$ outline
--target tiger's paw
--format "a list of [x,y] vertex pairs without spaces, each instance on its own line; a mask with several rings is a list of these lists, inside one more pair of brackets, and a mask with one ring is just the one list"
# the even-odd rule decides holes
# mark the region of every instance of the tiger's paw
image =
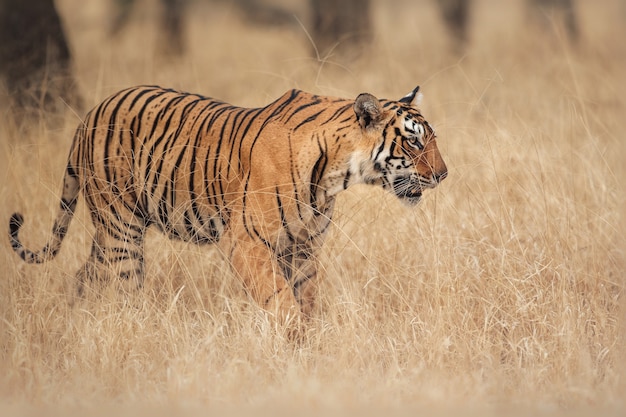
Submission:
[[306,330],[306,321],[299,304],[295,299],[292,292],[288,290],[278,292],[265,304],[265,309],[270,315],[275,324],[276,332],[284,334],[290,340],[295,341],[300,339]]

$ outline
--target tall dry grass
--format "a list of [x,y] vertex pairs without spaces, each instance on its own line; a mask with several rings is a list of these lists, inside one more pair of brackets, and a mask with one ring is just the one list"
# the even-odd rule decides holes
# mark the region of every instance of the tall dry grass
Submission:
[[[212,410],[266,414],[274,413],[352,411],[375,415],[384,412],[476,410],[480,413],[510,411],[623,411],[624,315],[624,194],[626,59],[624,11],[614,0],[581,4],[582,43],[574,47],[554,28],[545,33],[526,25],[520,4],[481,0],[474,7],[471,44],[465,56],[454,56],[432,4],[397,0],[375,4],[377,37],[354,62],[340,64],[335,58],[311,60],[304,30],[249,28],[235,18],[227,2],[210,9],[197,2],[188,22],[189,51],[175,62],[158,58],[156,33],[149,17],[140,20],[120,39],[107,41],[103,24],[107,11],[101,2],[86,5],[76,0],[59,1],[77,60],[77,72],[86,101],[92,105],[123,86],[156,83],[212,95],[245,106],[263,105],[290,87],[350,98],[365,90],[379,96],[400,97],[420,82],[425,95],[424,112],[436,129],[450,175],[416,210],[403,207],[394,197],[372,187],[354,187],[340,196],[333,227],[321,259],[321,305],[301,343],[292,344],[248,298],[218,250],[172,242],[153,231],[147,238],[147,279],[145,291],[131,299],[105,293],[100,299],[69,305],[74,273],[87,256],[92,229],[82,204],[58,258],[42,266],[25,265],[13,254],[6,237],[2,239],[0,301],[0,413],[29,414],[44,410],[86,410],[102,414],[118,411],[164,414]],[[12,211],[22,211],[27,219],[21,236],[30,247],[42,246],[51,228],[72,133],[81,116],[69,108],[58,122],[0,126],[1,163],[0,218],[6,224]]]

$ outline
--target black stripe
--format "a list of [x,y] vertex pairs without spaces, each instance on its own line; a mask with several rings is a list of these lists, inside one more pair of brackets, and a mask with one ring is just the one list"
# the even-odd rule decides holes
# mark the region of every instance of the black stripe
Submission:
[[310,204],[314,212],[314,213],[318,213],[317,198],[317,194],[319,187],[321,181],[328,162],[328,158],[322,147],[322,146],[318,139],[318,144],[320,151],[320,155],[314,164],[311,176],[310,185]]
[[[170,180],[171,186],[170,198],[170,202],[172,209],[176,209],[176,197],[177,191],[175,186],[176,184],[176,175],[180,167],[187,148],[186,143],[180,152],[173,168],[171,172]],[[181,189],[180,192],[184,192]]]
[[313,97],[316,97],[315,100],[306,103],[302,105],[301,105],[294,110],[284,122],[285,123],[289,122],[296,114],[310,107],[321,103],[321,100],[315,96]]
[[349,169],[344,177],[343,186],[344,191],[349,186],[349,182],[351,175],[351,173]]
[[[248,134],[248,132],[253,124],[262,113],[262,109],[247,109],[244,119],[242,119],[241,125],[237,129],[237,131],[232,134],[230,138],[230,145],[231,147],[228,160],[230,163],[228,168],[228,172],[230,175],[230,170],[235,168],[232,165],[233,155],[235,148],[241,149],[241,144]],[[244,121],[249,115],[250,117],[244,128],[242,133],[240,135],[239,131]],[[241,172],[242,168],[241,163],[241,155],[239,154],[238,164],[237,168],[237,172]]]
[[158,203],[158,215],[162,226],[165,232],[169,232],[170,228],[169,221],[169,211],[167,205],[166,196],[168,192],[169,186],[169,182],[166,181],[164,185],[164,190]]
[[289,155],[291,176],[292,184],[294,193],[294,197],[296,204],[298,215],[300,220],[304,222],[304,219],[302,213],[302,208],[300,203],[300,199],[298,186],[301,182],[299,178],[296,180],[296,174],[298,173],[297,168],[295,165],[297,158],[294,156],[291,133],[287,133],[287,139]]
[[[352,103],[348,103],[343,107],[340,108],[329,118],[320,124],[320,126],[322,126],[332,122],[339,118],[339,117],[352,108]],[[352,116],[351,115],[348,119],[344,119],[347,121],[352,120]]]
[[324,112],[324,110],[322,110],[310,116],[306,119],[302,121],[292,129],[294,132],[296,131],[304,125],[306,124],[314,121],[317,120],[318,116]]
[[152,162],[152,156],[158,145],[165,139],[162,151],[158,157],[158,165],[156,168],[155,174],[151,188],[151,195],[153,195],[158,185],[165,161],[169,159],[168,157],[171,152],[171,143],[176,141],[176,137],[174,133],[166,135],[168,129],[167,128],[175,114],[173,111],[169,116],[166,122],[166,127],[163,131],[161,136],[155,141],[148,155],[148,163],[146,169],[146,184],[147,184]]
[[[136,91],[133,89],[129,89],[123,94],[117,96],[117,102],[110,111],[110,115],[107,130],[106,138],[104,144],[103,168],[104,170],[106,179],[108,183],[112,183],[111,178],[112,176],[109,167],[109,156],[111,143],[116,129],[116,123],[117,115],[120,109],[125,103],[126,99]],[[120,136],[123,130],[120,126],[119,132]],[[119,147],[119,140],[118,145]]]
[[287,221],[282,202],[280,198],[280,191],[277,185],[275,191],[276,197],[278,210],[279,212],[279,216],[281,220],[281,224],[286,233],[288,238],[291,243],[295,242],[295,239],[293,235],[290,230],[288,221]]

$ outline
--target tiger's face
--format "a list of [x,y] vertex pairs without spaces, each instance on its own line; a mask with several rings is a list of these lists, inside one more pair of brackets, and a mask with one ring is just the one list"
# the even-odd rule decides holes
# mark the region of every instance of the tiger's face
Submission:
[[419,202],[425,189],[436,187],[447,175],[447,167],[438,149],[434,130],[422,115],[417,107],[421,95],[418,87],[399,101],[385,101],[383,105],[374,97],[368,94],[360,95],[355,102],[355,111],[362,127],[368,135],[375,134],[379,137],[371,155],[371,167],[368,183],[381,183],[383,188],[391,192],[408,205],[414,205]]

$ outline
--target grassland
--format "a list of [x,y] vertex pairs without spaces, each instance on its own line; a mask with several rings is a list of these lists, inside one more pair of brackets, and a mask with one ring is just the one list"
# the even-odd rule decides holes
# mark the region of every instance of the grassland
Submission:
[[[251,27],[239,21],[228,2],[209,8],[196,3],[187,25],[188,52],[174,60],[158,54],[159,38],[149,11],[119,38],[107,40],[105,2],[59,1],[76,59],[76,72],[88,107],[127,85],[153,83],[209,94],[242,106],[261,106],[293,86],[321,94],[354,97],[363,90],[382,97],[401,97],[419,83],[425,94],[423,110],[438,132],[440,147],[451,174],[417,209],[408,209],[380,189],[354,187],[340,196],[331,234],[322,254],[321,305],[301,343],[291,343],[246,296],[218,250],[172,242],[155,232],[148,236],[146,290],[131,301],[107,294],[98,300],[69,306],[73,274],[87,256],[92,229],[82,203],[59,256],[42,266],[24,265],[12,252],[7,238],[0,239],[0,414],[76,413],[109,414],[273,414],[431,414],[624,413],[624,288],[625,280],[624,227],[626,151],[626,12],[617,1],[580,2],[581,42],[573,46],[555,25],[544,31],[528,25],[518,2],[477,1],[472,16],[471,43],[462,55],[456,54],[432,4],[399,0],[375,3],[376,39],[348,63],[332,56],[313,59],[304,29]],[[22,237],[29,246],[42,246],[51,228],[72,133],[81,115],[68,108],[61,114],[23,128],[6,121],[0,128],[0,223],[19,210],[27,217]]]

